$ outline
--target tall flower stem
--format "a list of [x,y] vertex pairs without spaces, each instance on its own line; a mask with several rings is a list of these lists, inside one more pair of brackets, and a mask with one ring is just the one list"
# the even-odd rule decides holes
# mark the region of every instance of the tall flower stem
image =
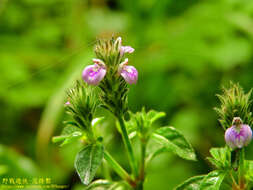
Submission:
[[238,183],[241,190],[243,190],[247,187],[245,187],[244,172],[244,161],[245,157],[244,148],[243,148],[238,151],[239,157],[239,161],[238,176]]
[[135,186],[135,183],[130,176],[120,165],[110,154],[109,152],[105,150],[104,153],[104,157],[107,162],[118,175],[124,180],[128,182],[131,186]]
[[133,149],[129,138],[128,135],[122,116],[119,116],[118,119],[120,126],[122,137],[124,144],[125,144],[128,156],[131,168],[132,171],[135,177],[138,176],[138,172],[136,164],[136,161],[134,155]]
[[141,159],[140,168],[139,177],[139,181],[140,181],[138,185],[138,190],[143,190],[143,185],[145,178],[145,163],[146,147],[146,141],[147,140],[143,139],[141,141]]

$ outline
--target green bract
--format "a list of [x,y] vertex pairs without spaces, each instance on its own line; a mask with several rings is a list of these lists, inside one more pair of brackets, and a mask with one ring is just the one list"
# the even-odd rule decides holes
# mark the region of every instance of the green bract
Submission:
[[224,129],[231,127],[232,123],[234,117],[240,117],[245,125],[246,124],[247,124],[251,126],[253,124],[253,120],[251,110],[251,106],[252,100],[249,98],[251,98],[252,90],[245,94],[243,90],[239,85],[240,84],[233,84],[231,81],[229,88],[223,88],[223,94],[221,95],[217,95],[221,103],[221,105],[219,108],[215,108],[215,109],[219,115],[220,119],[219,120],[221,124]]

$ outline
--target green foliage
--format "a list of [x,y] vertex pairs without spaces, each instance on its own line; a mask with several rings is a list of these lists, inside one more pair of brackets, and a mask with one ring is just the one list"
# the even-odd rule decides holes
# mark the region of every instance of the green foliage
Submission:
[[219,190],[219,189],[224,178],[226,174],[224,171],[216,170],[214,170],[204,177],[201,183],[199,188],[202,190]]
[[201,175],[203,176],[195,176],[186,180],[186,181],[181,184],[174,189],[176,190],[200,190],[200,185],[202,181],[205,177],[205,175]]
[[126,122],[125,121],[126,126],[131,137],[137,132],[138,136],[143,140],[145,141],[148,140],[150,133],[152,132],[151,127],[154,122],[160,118],[165,116],[166,115],[164,112],[160,112],[153,110],[149,110],[147,113],[146,111],[144,107],[143,107],[141,111],[142,112],[133,113],[130,111],[129,110],[130,120]]
[[97,180],[93,182],[84,190],[129,190],[129,186],[128,186],[123,182],[119,181],[121,182],[112,182],[105,180]]
[[219,121],[224,129],[229,128],[232,124],[233,118],[236,117],[240,117],[245,125],[246,124],[247,124],[251,126],[253,123],[253,121],[251,109],[251,105],[252,101],[250,100],[251,96],[252,90],[245,94],[242,88],[237,84],[230,83],[230,84],[229,88],[223,88],[223,94],[221,95],[217,95],[221,103],[221,107],[219,108],[215,108],[220,117]]
[[104,180],[98,179],[100,180],[93,181],[89,186],[84,189],[87,190],[105,190],[109,188],[112,184],[113,183],[106,180]]
[[213,156],[207,158],[216,168],[222,170],[226,170],[231,169],[231,153],[230,149],[226,146],[227,147],[217,148],[211,148],[210,150],[210,154]]
[[224,171],[216,170],[215,170],[206,175],[198,176],[193,177],[187,180],[177,187],[176,186],[176,190],[219,190],[220,187],[222,182],[224,179],[226,174]]
[[52,140],[54,143],[61,142],[63,143],[59,146],[63,146],[75,141],[79,139],[84,136],[84,130],[83,132],[80,128],[73,126],[65,126],[63,130],[61,136],[52,137],[54,138]]
[[[196,156],[194,151],[192,147],[180,132],[179,132],[173,127],[163,127],[158,129],[157,129],[152,136],[155,140],[163,146],[162,148],[157,150],[159,152],[167,151],[172,152],[182,158],[189,160],[196,160]],[[155,153],[153,154],[158,154],[156,153]]]
[[245,178],[251,182],[252,184],[253,182],[253,161],[251,160],[245,160],[245,169],[246,175],[245,173]]
[[103,158],[104,149],[102,145],[98,144],[92,144],[88,145],[82,150],[77,154],[75,161],[75,167],[78,174],[82,182],[86,185],[87,185],[91,182],[95,175],[97,170],[101,163]]

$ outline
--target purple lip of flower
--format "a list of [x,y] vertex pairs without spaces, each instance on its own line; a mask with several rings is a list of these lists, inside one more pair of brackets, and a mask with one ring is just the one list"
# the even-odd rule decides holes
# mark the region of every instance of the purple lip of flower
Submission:
[[65,104],[66,106],[70,105],[70,102],[68,100]]
[[133,48],[130,46],[122,46],[122,41],[121,37],[118,37],[115,42],[116,45],[118,42],[120,50],[120,55],[122,56],[126,53],[133,53],[134,52],[134,48]]
[[132,84],[136,84],[136,83],[138,79],[138,72],[136,68],[132,66],[128,66],[127,63],[128,65],[128,59],[124,59],[126,60],[120,64],[119,69],[119,71],[118,69],[120,75],[124,78],[127,83]]
[[120,49],[120,54],[122,55],[126,53],[133,53],[134,52],[134,48],[133,48],[130,46],[121,46]]
[[106,73],[106,69],[104,67],[97,64],[93,64],[95,65],[90,65],[86,67],[85,68],[83,71],[82,76],[83,80],[88,84],[93,85],[98,85],[99,83],[104,77]]
[[241,148],[248,145],[250,142],[252,138],[252,131],[250,127],[250,126],[243,124],[242,123],[239,127],[234,125],[227,129],[225,133],[225,140],[228,145],[229,146],[233,149],[237,148]]

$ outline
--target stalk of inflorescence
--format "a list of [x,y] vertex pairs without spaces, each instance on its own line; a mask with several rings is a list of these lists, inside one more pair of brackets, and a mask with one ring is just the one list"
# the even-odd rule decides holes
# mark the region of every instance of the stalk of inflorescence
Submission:
[[105,151],[104,153],[104,157],[107,162],[116,173],[124,180],[128,182],[131,186],[135,186],[135,182],[134,181],[131,177],[121,166],[110,154],[108,151]]
[[128,158],[129,156],[130,165],[132,169],[134,176],[137,177],[138,175],[138,171],[135,158],[132,145],[129,138],[124,122],[123,118],[120,116],[118,116],[118,120],[119,122],[122,135],[122,138],[127,150]]

